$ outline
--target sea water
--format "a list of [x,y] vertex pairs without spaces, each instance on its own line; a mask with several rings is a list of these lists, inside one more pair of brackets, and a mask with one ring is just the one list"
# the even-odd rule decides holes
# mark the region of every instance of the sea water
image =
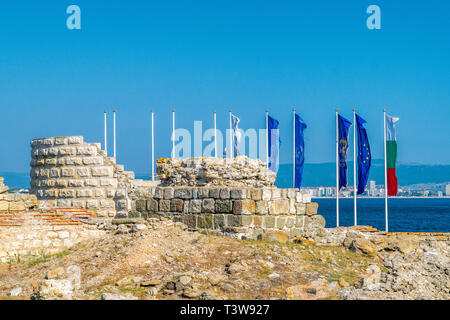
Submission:
[[[394,232],[450,232],[450,198],[388,198],[388,215],[389,231]],[[385,221],[384,198],[361,198],[357,200],[357,225],[369,225],[381,230],[385,230]],[[314,198],[311,200],[319,204],[318,214],[322,215],[326,220],[326,227],[336,227],[336,199],[326,198]],[[340,226],[350,226],[354,225],[354,205],[353,198],[340,198],[339,222]]]

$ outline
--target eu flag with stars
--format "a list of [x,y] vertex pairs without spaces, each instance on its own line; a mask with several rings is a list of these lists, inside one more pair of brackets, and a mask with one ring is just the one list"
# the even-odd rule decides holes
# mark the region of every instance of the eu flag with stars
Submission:
[[368,178],[371,164],[371,156],[370,147],[369,143],[366,129],[364,127],[365,120],[356,114],[356,123],[358,138],[358,189],[357,194],[361,194],[364,193]]
[[303,131],[308,127],[303,120],[299,115],[295,114],[295,169],[295,173],[294,188],[300,188],[302,179],[302,175],[304,164],[304,138]]
[[339,149],[338,151],[339,157],[339,191],[343,187],[347,187],[347,163],[346,159],[348,148],[348,137],[349,129],[352,124],[351,122],[340,115],[338,115],[338,123],[339,141],[338,145]]

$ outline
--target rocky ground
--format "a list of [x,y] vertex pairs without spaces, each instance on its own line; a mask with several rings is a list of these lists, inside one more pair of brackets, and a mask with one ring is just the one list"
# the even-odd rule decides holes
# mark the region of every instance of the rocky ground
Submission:
[[291,243],[239,240],[186,230],[184,225],[167,220],[154,220],[145,224],[121,225],[100,224],[99,228],[110,230],[102,238],[83,243],[54,255],[43,254],[39,257],[22,258],[0,265],[0,299],[446,299],[450,299],[449,241],[407,241],[397,238],[387,241],[361,239],[361,231],[344,232],[343,245],[320,244],[304,239]]

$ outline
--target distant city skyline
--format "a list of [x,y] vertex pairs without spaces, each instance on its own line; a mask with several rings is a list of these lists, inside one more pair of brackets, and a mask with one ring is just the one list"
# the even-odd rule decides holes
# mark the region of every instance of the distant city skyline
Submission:
[[[335,155],[335,109],[351,120],[353,107],[365,119],[373,159],[383,159],[383,107],[390,114],[400,118],[397,127],[399,161],[427,164],[450,164],[449,140],[450,70],[450,22],[448,15],[450,3],[439,0],[402,2],[378,0],[376,4],[381,8],[381,30],[369,30],[366,25],[368,2],[355,0],[340,2],[323,0],[274,2],[269,1],[213,3],[209,1],[183,2],[130,1],[108,3],[100,1],[50,2],[21,0],[3,3],[0,12],[0,35],[2,39],[0,112],[3,137],[0,141],[0,171],[28,172],[31,140],[36,137],[82,135],[90,142],[103,142],[103,111],[117,109],[117,162],[137,173],[151,173],[150,142],[150,111],[155,110],[155,153],[157,157],[170,157],[171,109],[176,109],[176,127],[193,130],[194,120],[203,120],[204,129],[212,128],[213,111],[217,111],[217,126],[222,130],[228,129],[228,108],[241,119],[240,128],[265,129],[265,109],[280,122],[280,164],[292,163],[292,109],[293,105],[309,127],[305,131],[305,163],[333,162]],[[68,30],[66,9],[71,3],[81,7],[81,30]],[[352,141],[347,159],[352,158]],[[109,117],[108,126],[113,127]]]

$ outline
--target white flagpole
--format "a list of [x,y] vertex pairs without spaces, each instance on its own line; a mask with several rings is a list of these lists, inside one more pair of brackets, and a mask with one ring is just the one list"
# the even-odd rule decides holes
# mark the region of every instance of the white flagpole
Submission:
[[113,144],[114,144],[113,155],[114,159],[116,159],[116,115],[115,110],[114,108],[113,113]]
[[339,177],[339,132],[338,113],[338,109],[336,109],[336,209],[337,223],[337,227],[339,227]]
[[295,108],[293,108],[293,188],[295,188],[295,128]]
[[354,224],[356,227],[357,223],[357,194],[356,175],[356,126],[356,116],[355,109],[353,109],[354,120],[353,121],[353,147],[353,156],[354,160],[353,164],[354,184]]
[[154,174],[155,176],[154,167],[155,169],[154,160],[154,112],[152,109],[151,116],[151,130],[152,148],[151,150],[152,154],[152,181],[154,181]]
[[268,111],[266,108],[266,168],[269,168],[269,139],[268,141],[269,137],[268,130],[269,132],[268,123]]
[[233,138],[232,127],[232,116],[231,109],[229,109],[230,126],[230,159],[233,159],[233,150],[234,152],[233,147],[234,147],[232,139]]
[[214,111],[214,142],[215,158],[217,158],[217,136],[216,119],[216,111]]
[[384,166],[385,168],[384,172],[385,178],[385,231],[388,232],[388,195],[387,176],[387,159],[386,140],[386,111],[387,110],[383,109],[384,121]]
[[172,158],[176,157],[175,156],[175,112],[173,108],[172,110]]
[[104,114],[104,149],[106,153],[107,156],[107,113],[105,109]]

